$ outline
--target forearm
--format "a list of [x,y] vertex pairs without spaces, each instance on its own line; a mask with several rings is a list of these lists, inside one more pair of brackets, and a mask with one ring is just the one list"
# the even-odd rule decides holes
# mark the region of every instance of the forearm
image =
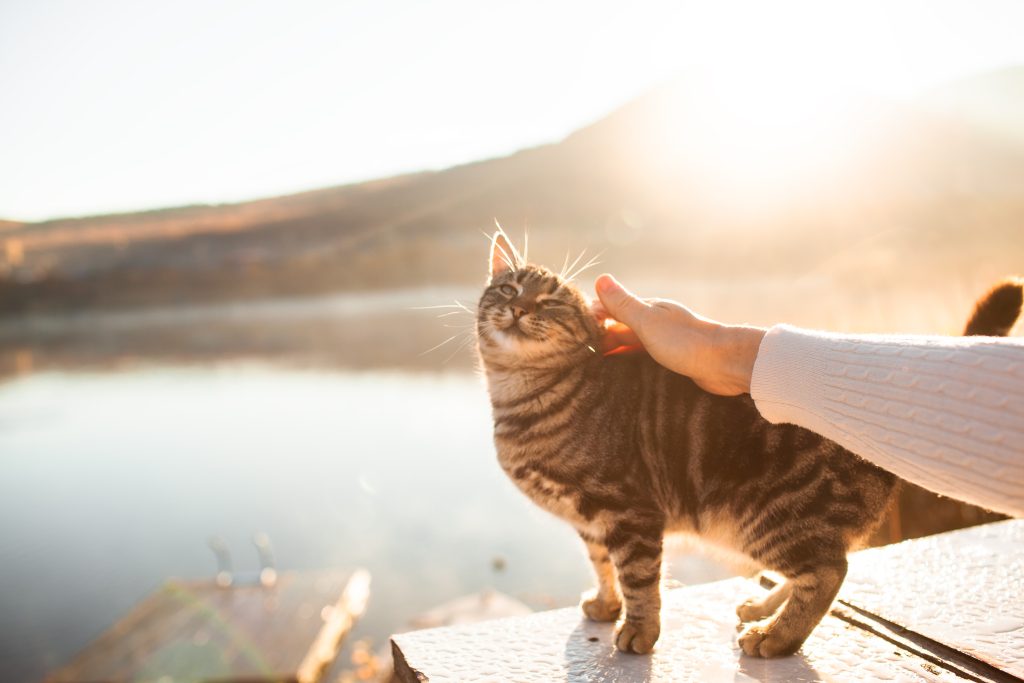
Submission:
[[1018,340],[980,338],[902,337],[824,334],[778,325],[763,336],[754,366],[749,390],[761,414],[772,422],[789,422],[812,430],[905,479],[936,492],[1016,516],[1024,516],[1024,343]]

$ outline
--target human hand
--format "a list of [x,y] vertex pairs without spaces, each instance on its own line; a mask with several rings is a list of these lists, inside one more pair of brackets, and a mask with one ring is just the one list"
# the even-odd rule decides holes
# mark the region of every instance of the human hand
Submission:
[[606,324],[605,351],[620,347],[644,349],[659,363],[671,370],[689,377],[705,390],[719,395],[736,395],[749,392],[751,375],[759,346],[766,330],[757,327],[725,325],[699,315],[679,303],[667,300],[638,298],[608,274],[598,277],[596,286],[599,302],[594,304],[594,312],[600,321],[611,320]]

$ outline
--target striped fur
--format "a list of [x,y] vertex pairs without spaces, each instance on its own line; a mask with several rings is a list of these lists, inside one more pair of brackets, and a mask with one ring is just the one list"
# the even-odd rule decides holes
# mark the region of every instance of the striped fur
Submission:
[[645,354],[603,356],[598,353],[601,332],[583,295],[570,283],[544,268],[524,264],[509,244],[496,236],[490,281],[477,306],[477,342],[493,406],[494,438],[500,464],[516,485],[538,505],[571,523],[585,544],[598,581],[597,589],[585,595],[581,607],[592,620],[619,620],[615,642],[621,651],[643,653],[652,650],[660,634],[660,587],[663,537],[668,533],[686,533],[739,554],[786,577],[786,582],[765,598],[746,602],[737,609],[742,622],[750,622],[738,639],[746,654],[771,657],[795,652],[829,608],[846,574],[847,552],[871,532],[894,496],[897,479],[822,437],[793,425],[774,425],[761,418],[749,396],[723,397],[706,393],[687,378],[664,369]]

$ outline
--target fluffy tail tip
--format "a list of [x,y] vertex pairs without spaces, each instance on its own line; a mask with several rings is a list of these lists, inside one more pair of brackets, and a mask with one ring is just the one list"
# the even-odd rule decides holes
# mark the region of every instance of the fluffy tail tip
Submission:
[[1011,277],[999,283],[978,301],[964,331],[964,335],[1007,336],[1019,317],[1024,306],[1024,279],[1017,277]]

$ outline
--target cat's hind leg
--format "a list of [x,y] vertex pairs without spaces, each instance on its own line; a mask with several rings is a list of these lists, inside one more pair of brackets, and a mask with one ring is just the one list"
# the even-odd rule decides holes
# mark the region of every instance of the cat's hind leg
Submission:
[[793,576],[788,576],[787,584],[792,584],[791,594],[783,609],[769,620],[752,624],[739,635],[739,646],[749,656],[773,657],[792,654],[799,648],[824,616],[833,602],[846,575],[847,565],[844,556],[842,559],[808,568]]
[[582,596],[581,607],[586,616],[595,621],[615,621],[620,614],[622,602],[616,578],[614,566],[607,547],[581,534],[583,540],[597,580],[597,588],[588,591]]
[[788,581],[780,581],[774,585],[769,592],[749,599],[737,607],[737,615],[742,623],[760,620],[773,615],[790,596],[792,592],[792,583]]

